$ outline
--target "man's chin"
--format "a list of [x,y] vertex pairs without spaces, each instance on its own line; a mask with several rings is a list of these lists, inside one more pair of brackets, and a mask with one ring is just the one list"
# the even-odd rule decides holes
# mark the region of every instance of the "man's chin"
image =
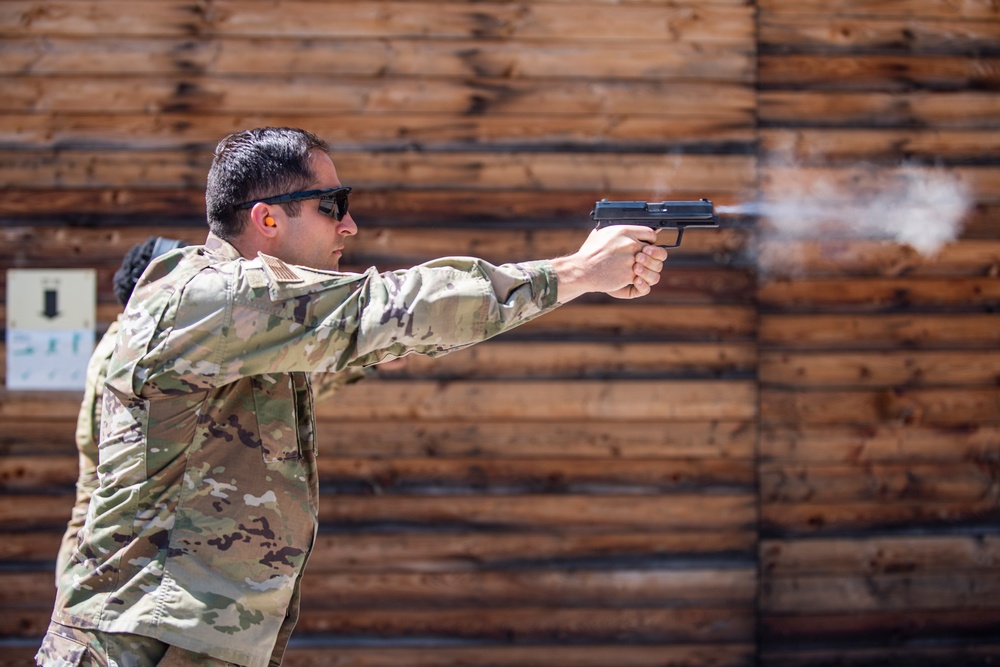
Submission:
[[335,251],[331,256],[329,270],[335,271],[339,271],[339,267],[341,258],[341,251]]

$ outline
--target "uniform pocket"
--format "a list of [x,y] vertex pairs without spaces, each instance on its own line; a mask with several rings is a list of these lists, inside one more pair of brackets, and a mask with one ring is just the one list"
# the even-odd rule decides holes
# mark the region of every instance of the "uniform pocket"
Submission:
[[73,638],[59,634],[51,625],[36,656],[36,664],[42,667],[79,667],[88,650],[85,644]]
[[300,459],[302,455],[298,434],[298,419],[294,389],[291,376],[283,374],[267,374],[250,377],[253,389],[256,417],[264,462],[271,463]]

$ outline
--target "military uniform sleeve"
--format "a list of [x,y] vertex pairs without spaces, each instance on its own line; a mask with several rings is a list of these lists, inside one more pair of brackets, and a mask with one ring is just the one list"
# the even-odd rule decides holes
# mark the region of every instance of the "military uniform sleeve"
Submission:
[[330,398],[343,387],[365,379],[375,372],[375,366],[366,368],[350,367],[338,372],[316,372],[311,374],[310,381],[312,387],[314,400],[318,402],[324,401]]
[[226,269],[205,270],[181,289],[176,307],[163,308],[167,321],[158,326],[170,332],[164,345],[151,341],[136,379],[140,385],[163,371],[173,375],[176,389],[204,384],[225,384],[238,378],[273,372],[338,372],[347,368],[367,366],[413,353],[435,356],[475,344],[517,326],[557,306],[557,279],[549,261],[544,261],[496,266],[475,258],[447,258],[402,271],[379,273],[373,269],[359,274],[319,271],[285,264],[274,258],[262,256],[229,264]]

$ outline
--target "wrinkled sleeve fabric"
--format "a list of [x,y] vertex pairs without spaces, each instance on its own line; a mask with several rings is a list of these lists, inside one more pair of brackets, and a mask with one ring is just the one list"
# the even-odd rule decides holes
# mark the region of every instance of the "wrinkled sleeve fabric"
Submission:
[[[379,273],[373,269],[359,274],[334,273],[282,265],[286,273],[278,276],[262,258],[204,270],[178,289],[184,294],[164,295],[164,299],[177,298],[182,307],[166,306],[159,311],[173,322],[148,323],[166,338],[151,337],[133,378],[136,395],[148,381],[167,392],[223,385],[242,377],[279,372],[339,372],[352,367],[362,367],[414,353],[437,356],[486,340],[557,307],[557,283],[550,263],[544,261],[496,266],[474,258],[447,258],[402,271]],[[158,355],[158,349],[170,350],[169,357]]]

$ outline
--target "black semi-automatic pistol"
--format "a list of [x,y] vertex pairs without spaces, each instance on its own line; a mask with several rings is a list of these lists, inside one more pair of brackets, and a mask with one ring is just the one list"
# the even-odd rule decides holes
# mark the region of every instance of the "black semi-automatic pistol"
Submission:
[[649,202],[637,201],[611,201],[603,199],[596,203],[590,217],[597,222],[597,228],[613,225],[643,225],[655,230],[673,229],[677,232],[674,244],[658,244],[666,248],[675,248],[681,245],[683,233],[689,227],[714,228],[719,227],[713,204],[710,200]]

